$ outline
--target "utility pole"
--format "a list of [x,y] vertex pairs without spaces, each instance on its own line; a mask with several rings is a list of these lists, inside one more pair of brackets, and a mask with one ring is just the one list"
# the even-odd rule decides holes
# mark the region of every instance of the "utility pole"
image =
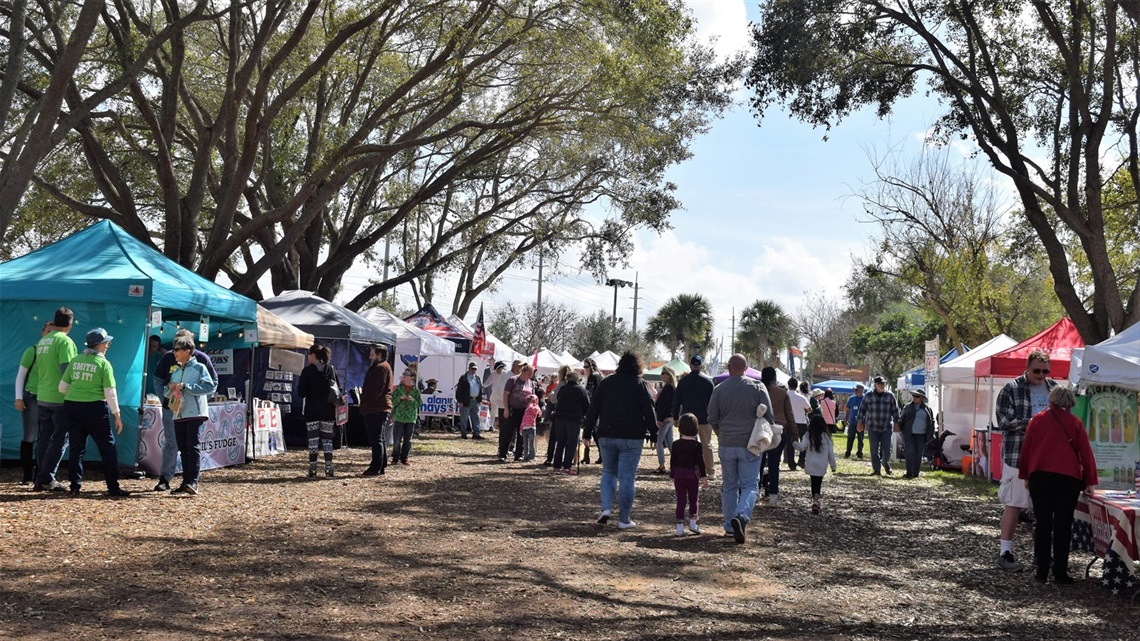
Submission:
[[612,317],[613,327],[616,331],[617,316],[616,316],[618,293],[618,288],[630,286],[634,284],[633,282],[617,279],[609,279],[605,282],[605,286],[614,288],[613,310]]
[[733,306],[732,311],[731,321],[730,348],[730,352],[735,353],[735,309]]
[[532,330],[533,334],[533,341],[536,349],[539,347],[538,342],[539,338],[538,334],[542,316],[542,294],[543,274],[544,260],[542,248],[540,245],[538,253],[539,257],[538,276],[537,299],[535,325]]
[[638,282],[639,272],[635,272],[634,293],[632,325],[632,334],[636,334],[637,330],[638,295],[639,291],[639,284]]

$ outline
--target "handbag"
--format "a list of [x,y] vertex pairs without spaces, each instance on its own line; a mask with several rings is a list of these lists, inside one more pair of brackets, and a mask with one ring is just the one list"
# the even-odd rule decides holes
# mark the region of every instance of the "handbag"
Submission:
[[331,365],[325,371],[329,389],[327,401],[334,407],[338,408],[344,406],[346,402],[341,392]]
[[779,446],[781,442],[783,428],[768,421],[765,416],[768,407],[762,403],[757,406],[757,418],[747,444],[747,449],[752,453],[758,456]]

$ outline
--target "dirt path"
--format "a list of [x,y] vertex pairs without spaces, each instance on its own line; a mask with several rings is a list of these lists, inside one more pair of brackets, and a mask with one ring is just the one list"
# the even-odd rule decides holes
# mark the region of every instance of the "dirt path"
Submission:
[[[16,484],[18,470],[0,470],[0,639],[108,638],[337,639],[820,639],[1137,639],[1140,609],[1103,593],[1095,580],[1064,587],[1035,584],[1030,573],[1004,574],[993,565],[998,506],[937,482],[871,478],[867,463],[846,462],[825,484],[825,512],[817,518],[808,513],[808,478],[800,472],[784,473],[781,507],[759,509],[745,546],[719,536],[719,481],[702,496],[705,534],[678,539],[672,535],[672,487],[669,478],[649,473],[656,464],[648,450],[642,461],[635,512],[640,527],[624,532],[596,528],[599,465],[584,466],[581,478],[552,475],[531,465],[492,463],[494,444],[444,437],[417,441],[410,468],[392,469],[380,480],[346,476],[364,469],[366,450],[337,451],[338,480],[304,480],[305,454],[298,452],[237,468],[204,473],[200,496],[182,499],[145,491],[119,502],[101,498],[102,482],[88,482],[84,499],[33,493]],[[1023,528],[1017,544],[1028,559],[1030,532]],[[127,481],[129,490],[147,490],[154,481]],[[1079,554],[1072,559],[1073,572],[1088,556]]]

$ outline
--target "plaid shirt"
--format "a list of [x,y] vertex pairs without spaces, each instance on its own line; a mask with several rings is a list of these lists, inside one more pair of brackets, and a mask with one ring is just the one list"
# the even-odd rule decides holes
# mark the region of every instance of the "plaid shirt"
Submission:
[[890,431],[899,419],[899,408],[895,396],[890,391],[879,394],[875,392],[866,393],[860,407],[858,419],[864,424],[867,431]]
[[[1019,467],[1020,455],[1026,428],[1033,415],[1030,387],[1027,377],[1023,375],[1004,385],[997,396],[995,413],[997,420],[996,430],[1003,433],[1002,450],[1002,460],[1009,466],[1015,468]],[[1046,379],[1045,383],[1048,391],[1058,384],[1056,380]]]

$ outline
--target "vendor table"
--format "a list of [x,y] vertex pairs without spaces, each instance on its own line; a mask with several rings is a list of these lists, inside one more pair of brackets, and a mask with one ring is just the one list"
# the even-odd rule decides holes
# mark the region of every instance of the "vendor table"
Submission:
[[1130,595],[1134,603],[1140,595],[1140,580],[1135,571],[1135,563],[1140,557],[1138,542],[1140,538],[1140,497],[1135,492],[1115,491],[1093,491],[1081,494],[1075,514],[1073,529],[1072,549],[1095,552],[1096,556],[1089,568],[1099,559],[1103,559],[1102,586],[1114,594]]
[[[199,440],[201,451],[201,471],[245,463],[246,443],[247,406],[244,402],[210,403],[208,418],[199,429]],[[161,406],[147,404],[144,408],[140,421],[137,463],[148,474],[158,475],[161,469],[162,449],[165,442],[165,435],[162,424]],[[181,472],[181,461],[179,456],[176,465],[176,472]]]

